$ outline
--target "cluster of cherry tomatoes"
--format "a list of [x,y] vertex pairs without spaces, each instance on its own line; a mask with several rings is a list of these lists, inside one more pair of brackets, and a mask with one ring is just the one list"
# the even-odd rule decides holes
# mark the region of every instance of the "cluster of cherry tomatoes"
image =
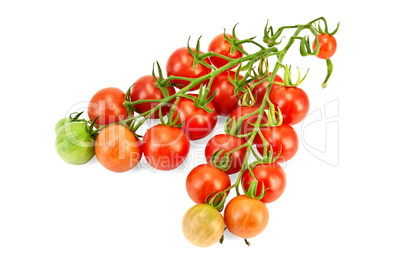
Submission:
[[[208,136],[217,124],[217,116],[228,117],[229,129],[237,121],[242,121],[235,134],[228,133],[215,135],[207,142],[205,150],[205,159],[207,163],[195,167],[188,175],[186,182],[187,193],[196,204],[185,213],[182,224],[184,236],[192,243],[198,246],[210,246],[220,240],[226,227],[234,235],[247,239],[255,236],[262,232],[268,224],[269,214],[265,204],[276,200],[283,194],[286,184],[286,175],[279,163],[290,160],[298,151],[298,137],[292,126],[302,121],[309,111],[309,100],[307,94],[301,89],[285,81],[277,74],[273,79],[273,83],[269,84],[267,78],[272,74],[267,71],[258,73],[246,87],[253,89],[247,93],[255,99],[250,105],[238,100],[245,94],[246,88],[236,89],[235,81],[241,81],[243,77],[233,70],[238,64],[225,68],[231,59],[238,59],[244,56],[243,46],[234,42],[237,38],[227,34],[220,34],[210,42],[208,50],[213,56],[203,58],[201,50],[185,47],[179,48],[170,55],[166,65],[167,77],[174,77],[162,87],[158,81],[159,77],[148,75],[138,78],[126,93],[119,89],[111,87],[100,90],[91,99],[87,109],[89,120],[79,118],[80,114],[60,120],[56,126],[56,150],[61,158],[70,164],[83,164],[89,161],[94,155],[103,166],[112,172],[125,172],[136,166],[144,155],[147,162],[153,167],[160,170],[173,170],[184,162],[189,152],[191,140],[197,140]],[[271,104],[280,111],[281,123],[272,127],[267,126],[270,115],[264,111],[270,107],[266,104],[262,117],[258,114],[269,86],[270,86],[269,99]],[[230,200],[224,210],[224,217],[220,213],[230,189],[234,188],[228,175],[238,173],[245,195],[238,195]],[[160,119],[162,123],[148,129],[142,139],[134,131],[139,128],[137,123],[140,116],[146,119]],[[328,48],[328,42],[321,42],[334,37],[319,36],[321,54],[317,57],[328,58],[335,52],[337,42],[331,43],[332,47]],[[247,162],[250,146],[254,146],[263,158],[251,165]],[[189,88],[192,81],[223,67],[225,69],[212,78],[211,83],[208,78]],[[196,90],[201,88],[205,95],[186,93]],[[258,133],[250,140],[250,135],[258,125]],[[185,88],[185,95],[178,95],[175,87],[180,90]],[[166,124],[162,118],[167,115],[170,119]],[[198,56],[202,62],[195,62]],[[208,90],[203,89],[208,83]]]

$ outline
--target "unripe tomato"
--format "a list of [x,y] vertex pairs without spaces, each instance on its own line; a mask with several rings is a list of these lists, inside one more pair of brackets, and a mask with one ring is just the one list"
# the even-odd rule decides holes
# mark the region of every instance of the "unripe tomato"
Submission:
[[197,246],[202,247],[208,247],[218,242],[222,236],[224,232],[225,228],[225,223],[224,219],[219,211],[212,207],[206,204],[198,204],[189,209],[185,214],[182,221],[182,230],[185,237],[189,242]]

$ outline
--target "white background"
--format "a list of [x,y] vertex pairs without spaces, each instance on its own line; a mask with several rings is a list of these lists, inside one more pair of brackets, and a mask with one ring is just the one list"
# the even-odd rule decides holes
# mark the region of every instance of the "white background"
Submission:
[[[2,125],[1,130],[0,229],[0,266],[144,266],[173,264],[177,266],[232,266],[260,264],[274,266],[401,266],[402,235],[401,224],[402,183],[401,179],[400,84],[401,38],[399,32],[399,8],[387,1],[378,2],[359,1],[325,4],[321,1],[226,1],[197,1],[156,1],[3,1],[0,5],[0,76]],[[192,45],[201,34],[201,48],[205,51],[211,38],[239,22],[237,29],[238,38],[256,37],[260,42],[267,18],[274,27],[304,23],[324,15],[332,28],[342,22],[337,36],[338,50],[333,58],[334,72],[327,88],[323,90],[320,85],[326,75],[325,62],[315,58],[303,58],[298,55],[297,41],[284,61],[304,72],[310,68],[307,79],[301,86],[310,96],[312,116],[325,111],[325,104],[333,117],[320,121],[309,128],[307,123],[294,126],[300,135],[305,128],[305,141],[300,143],[298,154],[284,166],[288,184],[280,200],[268,205],[271,220],[263,234],[249,240],[251,247],[226,231],[224,244],[202,249],[187,243],[181,232],[182,216],[193,204],[185,192],[185,178],[194,166],[203,162],[203,148],[208,138],[192,144],[189,160],[177,170],[166,172],[138,166],[122,175],[104,169],[95,158],[84,166],[69,165],[59,158],[54,149],[54,124],[74,108],[82,108],[97,90],[110,86],[118,87],[125,91],[140,76],[150,74],[153,62],[158,60],[163,67],[171,51],[186,44],[188,36],[192,35]],[[221,131],[223,120],[221,119],[216,132]],[[291,31],[284,33],[289,38]]]

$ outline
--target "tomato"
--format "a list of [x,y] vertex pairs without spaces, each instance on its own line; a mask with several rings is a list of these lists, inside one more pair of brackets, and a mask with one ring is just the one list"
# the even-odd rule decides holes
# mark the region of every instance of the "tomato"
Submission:
[[181,129],[163,125],[156,125],[148,130],[143,137],[144,144],[142,146],[144,155],[149,164],[153,167],[160,170],[170,170],[175,168],[182,164],[186,158],[189,152],[190,144],[187,136]]
[[95,124],[101,125],[105,125],[113,123],[120,122],[119,117],[124,120],[128,117],[127,109],[122,105],[125,100],[125,93],[121,90],[117,88],[112,87],[108,87],[100,90],[94,95],[90,101],[88,108],[88,115],[90,120],[93,121],[98,115],[99,117]]
[[[246,115],[254,112],[258,110],[258,107],[257,107],[240,106],[232,111],[229,115],[230,119],[234,118],[238,123],[240,118]],[[255,124],[257,121],[258,117],[258,113],[255,114],[250,116],[244,119],[239,134],[246,134],[252,132],[253,128],[255,127],[251,124]],[[264,124],[268,123],[268,118],[265,112],[264,111],[260,124]],[[231,128],[233,124],[233,122],[232,121],[230,124]],[[249,138],[245,138],[246,140]]]
[[[208,49],[209,53],[211,51],[224,56],[235,59],[243,57],[243,53],[238,50],[235,50],[233,54],[230,53],[231,48],[231,44],[225,40],[223,33],[215,37],[210,43]],[[229,62],[226,60],[216,56],[212,56],[210,60],[215,67],[219,68],[227,64]],[[231,39],[233,39],[231,34],[225,34]],[[236,65],[231,68],[238,66]]]
[[77,165],[83,164],[91,160],[94,155],[94,141],[92,137],[89,133],[88,125],[80,122],[73,122],[64,125],[58,132],[55,143],[56,150],[58,154],[62,159],[68,163],[72,164]]
[[222,236],[224,232],[225,228],[225,222],[220,212],[214,208],[206,204],[199,204],[190,208],[185,214],[182,221],[182,230],[185,237],[188,241],[194,245],[201,247],[208,247],[218,242]]
[[[229,76],[233,81],[235,78],[235,73],[231,71],[225,71],[216,76],[213,81],[211,85],[210,92],[208,97],[212,95],[216,91],[217,91],[212,101],[212,102],[215,107],[216,111],[219,116],[228,116],[238,105],[238,98],[235,94],[235,89],[231,82],[228,79]],[[241,76],[238,78],[240,79],[243,77]]]
[[95,154],[99,162],[106,168],[114,172],[124,172],[130,170],[138,164],[142,156],[141,143],[128,128],[118,124],[113,124],[101,130],[98,135],[95,142]]
[[[272,146],[273,150],[273,155],[274,157],[281,151],[279,158],[278,157],[277,162],[284,162],[290,160],[296,153],[298,149],[298,137],[295,131],[290,125],[286,124],[281,124],[280,126],[274,127],[267,127],[261,128],[262,135],[263,135],[265,140]],[[254,140],[257,149],[262,156],[264,151],[263,143],[259,134],[257,134]],[[268,146],[268,153],[270,150]]]
[[[208,163],[212,165],[212,156],[218,149],[223,149],[222,153],[220,154],[218,162],[221,160],[225,153],[237,148],[246,143],[243,139],[235,137],[230,135],[224,134],[218,134],[210,139],[207,144],[205,150],[205,156]],[[244,160],[247,149],[247,146],[237,150],[231,154],[232,160],[230,168],[226,172],[227,174],[231,174],[239,172],[241,170]]]
[[[266,92],[268,84],[268,81],[263,81],[265,82],[260,83],[254,87],[252,91],[254,97],[256,93],[257,94],[256,99],[254,106],[259,107],[261,106],[262,102]],[[284,82],[282,78],[278,75],[275,75],[273,82],[283,83]],[[270,93],[271,91],[278,87],[280,86],[276,84],[272,84]],[[267,78],[265,77],[260,79],[259,79],[252,82],[251,84],[256,83],[262,79]],[[269,107],[268,103],[265,108],[266,109],[270,108]],[[269,76],[271,74],[270,72]]]
[[[335,38],[331,35],[327,34],[318,34],[317,36],[319,43],[319,52],[317,56],[318,58],[323,59],[328,59],[332,57],[336,51],[337,47],[337,43]],[[312,45],[313,50],[314,50],[316,46],[314,41]]]
[[[256,193],[257,196],[260,196],[262,188],[262,184],[264,184],[265,196],[260,200],[265,203],[270,203],[274,201],[280,197],[285,190],[286,182],[286,176],[281,166],[274,162],[270,164],[266,163],[259,164],[255,166],[252,170],[253,173],[258,182]],[[242,181],[245,191],[247,192],[250,186],[250,184],[254,178],[247,168],[242,175]]]
[[[135,101],[147,99],[163,99],[164,97],[161,90],[155,86],[155,81],[152,75],[147,75],[139,78],[134,84],[131,88],[130,93],[131,101]],[[148,102],[140,104],[134,106],[141,114],[153,108],[159,104],[159,102]],[[169,105],[167,104],[161,108],[162,114],[163,116],[166,115],[169,110]],[[169,96],[175,94],[175,89],[172,87],[167,87],[167,89]],[[151,119],[155,119],[159,118],[159,112],[154,112],[150,117]]]
[[298,123],[302,121],[306,117],[309,110],[309,99],[306,93],[301,89],[297,87],[289,87],[279,86],[270,91],[270,99],[272,103],[280,108],[283,118],[283,123],[293,125]]
[[56,123],[55,127],[55,131],[56,135],[57,135],[61,128],[66,124],[70,123],[71,121],[69,117],[66,117],[61,119]]
[[[210,101],[206,106],[214,112],[210,113],[201,108],[197,108],[192,100],[182,97],[178,102],[176,106],[174,111],[173,118],[177,117],[179,111],[179,118],[178,123],[181,123],[184,119],[184,123],[182,129],[188,136],[190,140],[196,140],[205,137],[212,132],[217,122],[217,116],[214,105]],[[196,94],[191,96],[198,97]]]
[[189,174],[186,180],[186,189],[188,194],[192,200],[196,203],[200,204],[204,203],[209,194],[214,193],[211,197],[217,193],[222,191],[231,186],[231,182],[229,176],[224,172],[215,167],[208,164],[203,164],[194,168]]
[[258,200],[250,198],[244,195],[240,195],[231,199],[225,208],[224,215],[224,219],[228,230],[233,234],[239,237],[244,238],[250,238],[256,236],[262,232],[266,227],[268,223],[269,217],[269,213],[267,208],[265,204]]
[[[211,72],[211,69],[199,63],[197,65],[194,69],[193,67],[194,59],[192,55],[188,51],[187,47],[183,47],[174,51],[170,56],[167,61],[166,67],[168,76],[178,76],[190,78],[198,78],[203,76]],[[179,79],[175,79],[171,81],[172,83],[181,84],[175,87],[182,89],[191,82]],[[203,60],[208,64],[211,65],[211,61],[207,58]],[[189,90],[194,90],[199,89],[199,84]],[[208,80],[202,82],[205,86],[208,84]],[[192,47],[192,51],[196,51]]]

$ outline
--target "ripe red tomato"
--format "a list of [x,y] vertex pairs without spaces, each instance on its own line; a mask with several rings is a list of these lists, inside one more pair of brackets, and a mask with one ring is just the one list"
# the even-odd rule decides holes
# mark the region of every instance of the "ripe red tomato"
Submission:
[[[210,134],[214,128],[217,122],[217,115],[214,106],[210,101],[206,106],[214,112],[210,113],[201,108],[197,108],[192,100],[182,97],[178,102],[176,106],[174,111],[173,118],[177,118],[176,117],[179,111],[179,118],[178,123],[180,123],[184,120],[185,121],[182,127],[182,129],[188,136],[190,140],[195,140],[203,138]],[[198,97],[196,94],[191,96]]]
[[244,238],[250,238],[256,236],[262,232],[266,227],[268,223],[269,217],[269,213],[267,208],[265,204],[258,200],[250,198],[244,195],[240,195],[231,199],[225,208],[224,213],[224,218],[227,229],[233,234],[239,237]]
[[176,168],[184,162],[188,154],[190,148],[190,144],[187,136],[181,129],[163,125],[156,125],[148,130],[143,137],[144,144],[142,146],[145,158],[152,167],[162,170],[170,170]]
[[[317,56],[318,58],[323,59],[328,59],[332,57],[336,51],[337,47],[337,43],[335,38],[331,35],[327,34],[318,34],[317,36],[319,43],[319,52]],[[312,45],[313,50],[314,50],[316,46],[314,41]]]
[[[213,81],[211,85],[210,92],[208,97],[212,95],[216,91],[217,91],[212,101],[215,107],[216,111],[219,116],[228,116],[238,105],[238,98],[234,91],[235,89],[231,82],[228,79],[229,76],[234,81],[235,73],[231,71],[225,71],[216,76]],[[240,74],[239,79],[243,78]]]
[[101,130],[96,139],[95,144],[95,154],[100,163],[106,168],[115,172],[124,172],[130,170],[138,164],[142,156],[141,143],[128,128],[118,124],[113,124]]
[[[274,201],[280,197],[285,190],[286,182],[286,176],[281,166],[274,162],[270,164],[264,163],[256,165],[252,170],[253,173],[258,182],[256,193],[257,196],[260,196],[262,188],[262,184],[264,184],[265,196],[260,200],[265,203],[270,203]],[[250,186],[250,184],[254,178],[247,168],[242,175],[242,181],[245,191],[247,192]]]
[[88,106],[88,118],[92,121],[99,115],[98,121],[97,119],[96,124],[101,125],[105,125],[115,123],[120,121],[119,119],[119,115],[122,120],[127,119],[128,115],[126,108],[122,105],[125,100],[125,93],[121,90],[117,88],[112,87],[108,87],[100,90],[92,97]]
[[216,194],[231,186],[231,182],[229,176],[224,172],[208,164],[203,164],[194,168],[189,174],[186,181],[186,186],[187,192],[191,199],[196,203],[200,204],[205,203],[206,199],[210,193],[215,193],[211,197]]
[[[166,67],[168,76],[178,76],[190,78],[198,78],[203,76],[211,72],[211,69],[199,63],[197,65],[194,69],[193,67],[194,59],[192,55],[188,51],[187,47],[183,47],[174,51],[170,56],[167,61]],[[191,82],[179,79],[175,79],[171,81],[172,83],[181,84],[181,86],[175,86],[178,88],[183,88]],[[203,60],[208,64],[211,65],[211,61],[207,58]],[[191,90],[199,89],[199,84],[194,87]],[[208,79],[202,83],[206,86],[208,83]],[[196,51],[192,47],[192,51]]]
[[297,87],[289,87],[279,86],[270,91],[270,99],[272,103],[280,108],[282,115],[283,119],[283,123],[287,124],[294,125],[302,121],[307,115],[310,106],[309,99],[306,93],[301,89]]
[[[212,165],[211,160],[212,162],[212,156],[218,149],[223,149],[218,161],[219,163],[225,153],[230,151],[244,144],[246,142],[242,139],[230,135],[224,134],[218,134],[209,140],[206,146],[205,151],[205,156],[208,163]],[[241,170],[244,160],[247,149],[247,147],[244,147],[238,150],[237,150],[231,154],[232,158],[232,162],[230,168],[226,172],[227,174],[231,174],[239,172]]]
[[[253,95],[257,94],[256,101],[254,106],[258,107],[262,106],[261,105],[266,92],[268,84],[268,81],[265,81],[255,86],[252,91]],[[274,82],[282,83],[284,82],[282,78],[279,75],[275,75],[273,83]],[[271,91],[280,86],[276,84],[272,84],[271,89]],[[252,82],[251,84],[258,82],[260,79]],[[265,108],[266,109],[270,108],[269,107],[268,103]],[[269,75],[271,74],[270,72]]]
[[[152,75],[145,75],[147,76],[140,77],[131,88],[130,93],[131,101],[135,102],[133,101],[148,99],[163,99],[164,97],[160,89],[155,86],[155,81]],[[159,104],[159,102],[148,102],[140,104],[134,106],[141,114],[153,108]],[[169,110],[169,104],[161,108],[162,114],[163,116],[166,115]],[[168,94],[171,95],[175,94],[175,89],[172,87],[167,87]],[[154,112],[150,117],[151,119],[155,119],[159,118],[159,112]]]
[[[243,57],[243,53],[238,50],[235,50],[233,54],[230,53],[231,48],[231,44],[225,40],[224,36],[225,35],[221,34],[215,37],[210,43],[208,49],[209,53],[211,51],[224,56],[235,59]],[[229,62],[228,61],[219,57],[215,56],[214,56],[210,58],[212,63],[215,67],[219,68],[227,64]],[[231,39],[233,39],[231,34],[225,34]],[[233,68],[237,66],[236,64],[235,66],[231,68]]]
[[[229,115],[230,119],[234,118],[238,123],[240,118],[257,110],[258,110],[258,107],[256,107],[240,106],[232,111]],[[258,113],[255,114],[250,116],[244,119],[242,125],[241,129],[239,133],[240,134],[246,134],[252,132],[252,131],[255,127],[251,124],[255,124],[258,118]],[[261,124],[265,124],[268,123],[268,118],[265,111],[261,120]],[[233,122],[231,122],[230,125],[232,127]],[[246,140],[249,138],[245,138]]]
[[[265,140],[271,145],[273,149],[273,155],[274,157],[281,151],[280,155],[276,162],[284,162],[290,160],[296,153],[298,149],[298,137],[295,131],[290,125],[286,124],[281,124],[280,126],[274,127],[267,127],[261,128],[262,135],[263,135]],[[257,149],[262,156],[264,151],[263,143],[259,134],[257,134],[254,140]],[[268,146],[268,152],[270,151]]]

